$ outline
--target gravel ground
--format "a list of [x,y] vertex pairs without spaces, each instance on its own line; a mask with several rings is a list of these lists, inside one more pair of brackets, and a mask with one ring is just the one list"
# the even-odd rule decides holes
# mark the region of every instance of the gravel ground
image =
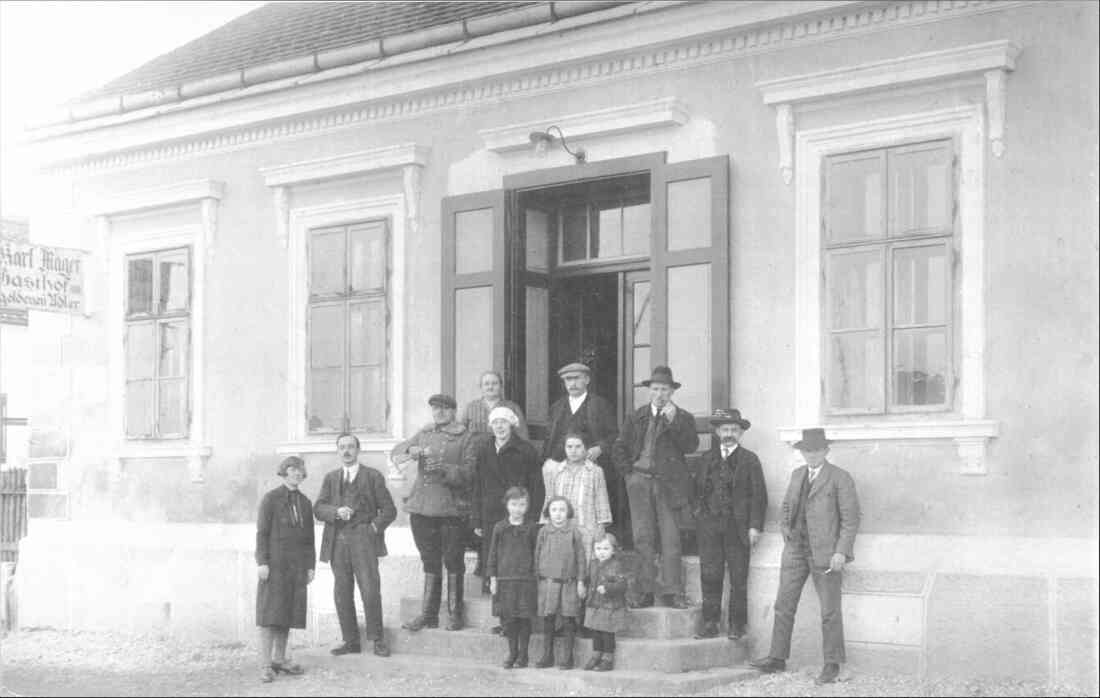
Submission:
[[[276,696],[459,696],[490,695],[504,697],[554,694],[506,677],[508,673],[469,666],[455,667],[415,657],[397,655],[385,661],[371,657],[334,659],[325,649],[296,645],[292,634],[292,651],[308,670],[306,677],[281,677],[271,684],[259,684],[254,651],[240,644],[203,644],[153,636],[125,636],[102,632],[62,632],[46,629],[11,632],[0,643],[3,696],[103,695],[132,696],[161,695],[200,696],[213,695]],[[856,674],[833,686],[817,687],[812,683],[817,667],[804,667],[782,674],[764,676],[706,691],[702,696],[1060,696],[1081,695],[1071,687],[1028,682],[949,680],[923,683],[915,679]],[[625,695],[616,691],[602,695]]]

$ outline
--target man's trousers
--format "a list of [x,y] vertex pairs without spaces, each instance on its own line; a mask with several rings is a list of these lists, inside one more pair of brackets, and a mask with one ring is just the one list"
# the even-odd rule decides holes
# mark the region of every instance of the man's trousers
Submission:
[[383,639],[382,611],[376,542],[368,523],[349,528],[345,527],[337,532],[331,568],[334,576],[334,600],[344,643],[359,644],[360,636],[354,597],[355,584],[358,583],[364,610],[367,639],[371,641]]
[[[636,471],[626,475],[626,484],[630,507],[635,549],[640,556],[640,565],[634,593],[682,594],[684,590],[681,556],[680,532],[677,517],[677,510],[670,505],[672,497],[659,480]],[[658,551],[660,558],[660,584],[657,583],[658,575],[657,565]]]
[[750,551],[738,533],[744,529],[744,524],[738,524],[732,516],[701,515],[697,521],[697,537],[700,561],[700,577],[702,596],[702,616],[704,622],[719,622],[724,580],[727,568],[730,588],[728,615],[730,628],[746,626],[748,618],[747,591]]
[[842,572],[826,572],[830,568],[814,566],[809,544],[795,533],[796,540],[786,543],[782,554],[779,587],[777,593],[770,657],[785,660],[789,657],[794,620],[801,593],[807,577],[812,576],[820,604],[822,629],[824,663],[841,663],[845,661],[845,653],[841,599]]
[[443,567],[450,574],[456,574],[462,577],[465,573],[464,558],[466,534],[468,523],[466,517],[439,517],[410,514],[410,525],[414,540],[421,558],[423,570],[427,574],[442,575]]

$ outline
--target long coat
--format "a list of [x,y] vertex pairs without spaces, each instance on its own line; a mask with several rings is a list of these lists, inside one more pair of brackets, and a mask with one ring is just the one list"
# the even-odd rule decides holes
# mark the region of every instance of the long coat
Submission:
[[536,617],[538,608],[538,591],[535,564],[535,550],[539,529],[536,523],[527,521],[519,525],[513,525],[506,519],[496,523],[492,530],[485,576],[497,578],[497,592],[492,601],[492,615],[502,618]]
[[508,516],[503,497],[507,490],[514,486],[525,487],[529,493],[527,521],[538,522],[539,510],[544,498],[544,486],[538,455],[534,446],[513,433],[507,442],[497,451],[494,438],[479,440],[476,445],[476,474],[470,520],[471,528],[487,529]]
[[[366,526],[373,523],[372,534],[375,538],[377,557],[384,557],[387,553],[384,538],[385,529],[396,519],[396,509],[382,473],[361,464],[350,492],[343,492],[343,467],[327,472],[322,482],[315,509],[317,519],[324,522],[324,527],[320,555],[320,562],[330,562],[334,555],[337,527]],[[355,513],[348,522],[338,521],[335,510],[344,505],[351,507]]]
[[[587,583],[586,611],[584,625],[591,629],[606,632],[619,632],[626,629],[628,623],[626,594],[628,587],[628,568],[617,554],[605,561],[591,560],[588,568]],[[598,588],[601,584],[604,588],[604,593],[599,593]]]
[[[261,501],[258,517],[255,556],[256,565],[267,565],[269,569],[268,579],[259,581],[257,589],[256,625],[304,628],[306,623],[308,572],[315,568],[315,553],[313,513],[310,501],[304,494],[281,485],[265,494]],[[297,506],[298,516],[296,520],[292,511],[291,497]]]
[[543,445],[542,459],[565,460],[564,445],[565,435],[572,430],[582,435],[588,448],[599,446],[603,454],[599,460],[601,466],[610,452],[618,431],[616,422],[615,411],[610,402],[599,396],[589,392],[575,413],[571,412],[568,395],[554,402],[550,409],[550,421],[548,437]]
[[[730,456],[729,469],[722,465],[720,442],[715,437],[713,447],[700,458],[695,477],[695,501],[693,509],[696,516],[707,514],[733,518],[739,537],[745,545],[749,545],[748,532],[750,527],[763,532],[764,519],[767,508],[767,492],[760,461],[755,453],[739,445]],[[714,512],[712,505],[716,500],[720,509]],[[716,483],[720,489],[714,493]]]
[[[698,448],[699,440],[693,415],[678,406],[671,423],[665,415],[657,415],[655,444],[651,456],[653,476],[663,484],[670,497],[670,504],[675,510],[689,505],[692,497],[692,481],[686,463],[686,454],[692,453]],[[627,418],[613,448],[613,456],[616,468],[625,476],[633,470],[635,463],[643,452],[645,437],[650,422],[653,418],[652,405],[648,404],[638,409]]]
[[[836,553],[843,553],[848,562],[854,559],[853,548],[860,521],[860,507],[853,479],[847,471],[830,463],[826,462],[810,486],[806,508],[806,519],[810,546],[814,564],[820,567],[828,566],[832,555]],[[781,508],[780,527],[785,540],[790,542],[795,534],[795,513],[803,481],[808,477],[808,466],[800,466],[792,471],[790,482]]]

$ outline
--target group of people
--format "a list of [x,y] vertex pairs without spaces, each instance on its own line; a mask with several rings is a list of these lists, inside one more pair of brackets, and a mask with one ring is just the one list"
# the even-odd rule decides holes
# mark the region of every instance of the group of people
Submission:
[[[535,619],[547,636],[537,667],[572,668],[575,635],[591,636],[594,651],[585,669],[605,672],[614,668],[615,635],[626,627],[629,609],[656,605],[686,609],[679,524],[689,513],[697,521],[703,620],[695,638],[719,637],[723,586],[729,578],[728,639],[740,640],[747,634],[749,558],[763,531],[768,499],[759,457],[739,444],[750,423],[737,409],[721,408],[711,414],[712,444],[691,474],[686,460],[699,446],[695,417],[672,401],[679,384],[668,367],[658,365],[647,382],[650,402],[629,414],[619,427],[609,401],[588,391],[590,372],[586,365],[573,362],[559,370],[567,394],[551,406],[548,433],[540,451],[530,441],[522,409],[502,396],[502,376],[489,370],[479,378],[482,395],[459,412],[455,398],[441,393],[429,398],[433,421],[393,449],[390,460],[400,469],[416,463],[414,484],[404,502],[424,573],[420,613],[402,626],[412,632],[439,627],[446,572],[446,629],[464,628],[465,550],[472,533],[478,552],[477,570],[508,645],[505,668],[525,667]],[[278,468],[285,484],[268,493],[261,502],[256,551],[258,569],[257,624],[261,626],[262,680],[271,682],[277,673],[300,673],[303,669],[285,656],[288,629],[305,627],[306,589],[314,570],[313,516],[325,523],[319,559],[333,567],[335,604],[343,642],[331,651],[337,655],[362,652],[353,591],[358,582],[366,619],[366,633],[376,655],[390,655],[383,636],[378,559],[386,554],[384,531],[397,515],[383,475],[358,463],[360,444],[355,434],[342,434],[336,441],[341,467],[326,474],[315,506],[297,490],[306,472],[301,458],[287,457]],[[828,443],[822,429],[807,429],[797,444],[807,464],[794,470],[782,507],[779,527],[785,539],[771,651],[751,664],[763,671],[783,671],[788,656],[794,615],[806,578],[812,575],[821,603],[825,663],[818,681],[833,682],[845,657],[840,597],[843,566],[851,560],[860,507],[850,474],[827,461]]]

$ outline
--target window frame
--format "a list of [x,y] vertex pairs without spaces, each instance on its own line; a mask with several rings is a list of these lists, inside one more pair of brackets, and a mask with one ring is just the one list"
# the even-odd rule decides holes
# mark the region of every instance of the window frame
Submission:
[[[820,301],[821,410],[825,417],[870,416],[874,417],[957,412],[955,401],[961,356],[960,335],[955,324],[960,315],[959,305],[962,282],[959,272],[960,202],[960,145],[958,135],[953,133],[930,137],[912,137],[874,146],[841,149],[821,155],[818,219],[820,267]],[[946,338],[945,398],[943,403],[906,405],[897,404],[894,367],[896,324],[894,320],[894,263],[896,250],[931,246],[944,245],[948,276],[944,323]],[[878,407],[834,407],[831,403],[830,385],[834,374],[832,339],[839,332],[832,325],[832,298],[830,294],[830,269],[835,255],[880,249],[882,307],[878,334],[882,355],[881,371],[882,391]],[[950,230],[922,231],[915,234],[894,233],[894,208],[890,196],[891,154],[926,149],[937,143],[948,148],[950,157]],[[830,169],[834,163],[866,158],[871,153],[878,153],[882,163],[882,233],[880,237],[830,243]]]

